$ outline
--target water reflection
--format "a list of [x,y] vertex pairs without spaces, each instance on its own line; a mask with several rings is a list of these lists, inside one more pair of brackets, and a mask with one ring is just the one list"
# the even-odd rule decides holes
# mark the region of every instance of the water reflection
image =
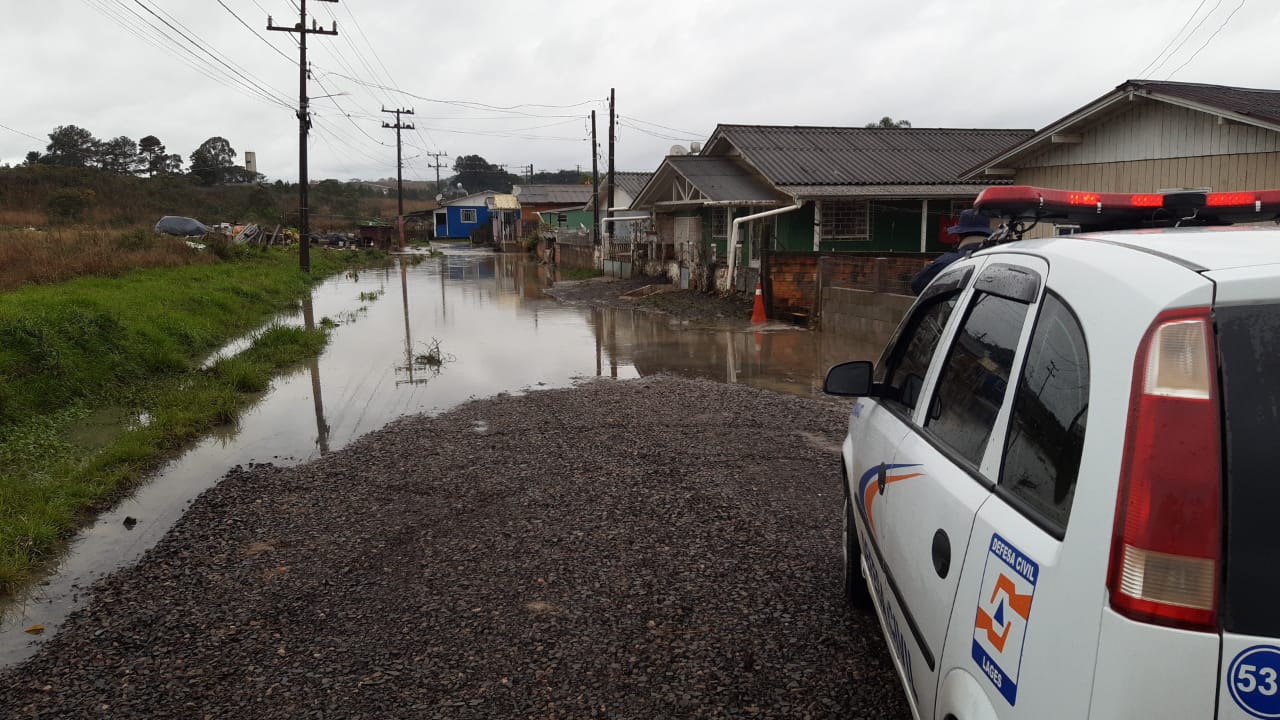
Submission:
[[[348,442],[407,414],[442,411],[472,398],[539,387],[565,387],[584,377],[630,378],[661,373],[706,378],[801,394],[818,394],[825,367],[845,359],[877,357],[884,338],[858,338],[784,328],[756,333],[744,322],[716,329],[692,329],[665,316],[637,310],[596,309],[564,305],[542,294],[553,271],[525,258],[458,249],[422,262],[331,278],[318,286],[297,311],[283,314],[272,322],[309,328],[336,323],[323,355],[276,379],[270,390],[231,427],[220,429],[162,468],[135,495],[104,514],[73,541],[58,570],[6,610],[0,629],[0,666],[27,658],[80,602],[79,593],[96,579],[138,557],[168,530],[195,496],[218,481],[231,467],[257,462],[293,464],[343,448]],[[423,367],[416,360],[428,337],[448,363]],[[50,631],[39,637],[26,636],[21,630],[38,622]],[[236,352],[250,343],[245,337],[214,356]],[[399,303],[386,295],[391,284],[399,285]],[[123,522],[127,516],[138,520],[130,531]]]

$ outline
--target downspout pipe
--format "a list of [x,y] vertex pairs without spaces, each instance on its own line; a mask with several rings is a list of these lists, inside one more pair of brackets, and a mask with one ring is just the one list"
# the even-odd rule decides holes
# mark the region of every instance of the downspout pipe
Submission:
[[728,250],[728,260],[729,288],[732,292],[735,288],[735,269],[737,256],[736,249],[739,241],[740,225],[745,222],[788,213],[801,209],[804,201],[797,198],[794,205],[753,214],[734,219],[732,223],[731,241]]

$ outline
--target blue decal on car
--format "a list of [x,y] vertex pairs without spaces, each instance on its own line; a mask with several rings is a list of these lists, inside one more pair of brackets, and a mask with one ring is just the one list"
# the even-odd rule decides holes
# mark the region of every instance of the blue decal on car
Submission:
[[1033,598],[1038,577],[1038,564],[997,534],[992,534],[979,594],[972,647],[972,659],[1011,706],[1016,705],[1016,701],[1023,649]]
[[1256,645],[1238,653],[1229,666],[1227,681],[1232,699],[1242,710],[1257,718],[1280,718],[1280,648],[1268,645]]

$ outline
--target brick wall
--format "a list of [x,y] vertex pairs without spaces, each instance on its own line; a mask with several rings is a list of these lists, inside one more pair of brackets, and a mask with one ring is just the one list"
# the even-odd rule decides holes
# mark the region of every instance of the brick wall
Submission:
[[766,275],[765,286],[766,303],[771,317],[782,319],[807,319],[814,315],[814,306],[818,299],[820,268],[822,288],[841,288],[907,295],[911,294],[909,280],[935,257],[937,253],[826,253],[769,251],[765,258]]

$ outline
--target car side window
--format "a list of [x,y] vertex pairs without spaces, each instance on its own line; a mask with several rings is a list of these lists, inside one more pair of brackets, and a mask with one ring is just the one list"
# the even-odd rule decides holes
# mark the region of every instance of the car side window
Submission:
[[877,381],[881,385],[879,396],[888,405],[910,413],[916,406],[928,367],[958,299],[959,292],[944,296],[939,296],[917,310],[905,330],[890,347],[881,361]]
[[1089,398],[1089,359],[1083,332],[1077,319],[1061,300],[1047,293],[1029,345],[1026,363],[1017,385],[999,484],[1025,503],[1032,512],[1043,517],[1061,530],[1065,530],[1075,490],[1085,433]]
[[987,293],[977,293],[942,367],[925,426],[937,438],[975,466],[979,465],[1004,399],[1020,336],[1030,306],[1022,302]]

